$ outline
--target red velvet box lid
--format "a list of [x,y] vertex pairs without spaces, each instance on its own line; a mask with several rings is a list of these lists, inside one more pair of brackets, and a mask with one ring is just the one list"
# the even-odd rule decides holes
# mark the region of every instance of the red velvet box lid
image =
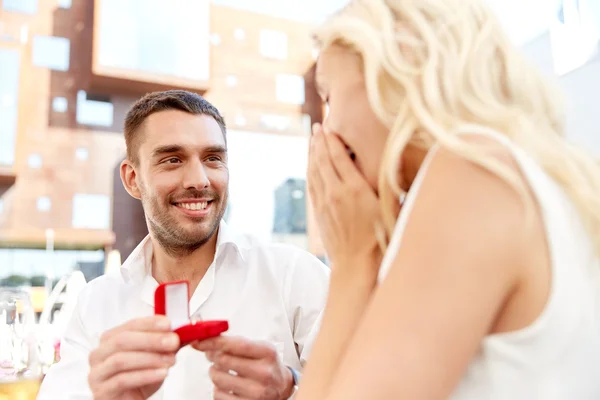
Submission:
[[171,322],[172,330],[179,335],[182,347],[192,342],[205,339],[219,335],[229,329],[228,321],[223,320],[207,321],[191,321],[189,314],[189,283],[186,281],[174,281],[160,284],[155,291],[155,315],[166,315]]

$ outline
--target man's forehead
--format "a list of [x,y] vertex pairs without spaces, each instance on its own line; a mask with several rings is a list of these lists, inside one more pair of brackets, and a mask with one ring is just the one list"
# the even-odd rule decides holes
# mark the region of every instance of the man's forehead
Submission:
[[193,114],[175,110],[167,110],[149,116],[142,128],[146,150],[160,146],[169,145],[178,145],[184,147],[188,147],[225,146],[225,141],[223,133],[218,123],[210,116],[198,114]]

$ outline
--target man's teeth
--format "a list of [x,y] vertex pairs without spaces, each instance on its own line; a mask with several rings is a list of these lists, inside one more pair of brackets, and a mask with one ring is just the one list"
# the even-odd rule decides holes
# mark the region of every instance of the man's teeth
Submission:
[[179,203],[179,206],[186,209],[191,210],[202,210],[206,208],[208,204],[208,202],[198,202],[196,203]]

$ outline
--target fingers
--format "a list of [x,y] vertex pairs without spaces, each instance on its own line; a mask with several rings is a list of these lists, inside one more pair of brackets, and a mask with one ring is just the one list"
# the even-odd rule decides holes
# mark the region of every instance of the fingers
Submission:
[[215,387],[215,396],[217,390],[223,392],[223,394],[230,395],[235,394],[236,398],[260,399],[261,398],[264,387],[254,380],[239,376],[233,375],[227,371],[220,370],[214,366],[209,369],[209,375]]
[[177,334],[170,332],[163,333],[161,332],[145,332],[127,331],[112,335],[109,338],[102,341],[99,347],[90,354],[90,365],[94,366],[102,362],[114,354],[120,352],[129,352],[133,351],[146,352],[165,353],[174,352],[178,350],[180,343]]
[[152,316],[150,317],[134,319],[125,323],[106,332],[102,336],[101,341],[106,340],[122,332],[135,331],[146,332],[166,332],[171,330],[171,324],[167,317],[163,316]]
[[215,387],[213,398],[215,400],[240,400],[240,397],[237,396],[228,392]]
[[338,136],[334,134],[324,134],[324,140],[327,148],[334,168],[337,173],[343,181],[347,181],[351,179],[360,178],[358,172],[357,167],[349,156],[345,146]]
[[161,384],[167,375],[168,368],[175,364],[175,354],[179,347],[179,337],[171,331],[169,320],[164,317],[152,317],[133,320],[108,331],[102,335],[98,348],[91,352],[89,357],[90,371],[88,378],[89,384],[96,398],[117,398],[125,391],[154,384]]
[[311,142],[311,150],[313,153],[313,167],[320,176],[322,181],[325,186],[330,186],[340,181],[339,177],[335,169],[326,141],[326,135],[322,129],[317,129],[313,135]]
[[148,369],[125,372],[114,376],[110,379],[101,383],[92,385],[91,383],[90,386],[94,394],[94,398],[120,398],[119,396],[126,391],[154,384],[158,384],[165,380],[168,373],[168,369],[164,368],[162,369]]
[[235,371],[239,376],[252,379],[261,382],[268,382],[272,380],[277,371],[273,367],[280,365],[276,362],[277,354],[269,355],[268,359],[259,360],[240,357],[226,353],[220,352],[211,352],[206,354],[209,361],[213,363],[214,367],[222,371]]
[[106,381],[120,373],[139,370],[150,369],[159,369],[168,368],[174,365],[175,361],[175,354],[164,354],[140,352],[122,352],[114,354],[109,357],[95,368],[90,371],[89,378],[90,385]]
[[192,345],[196,350],[207,352],[216,352],[227,353],[234,356],[252,359],[272,359],[277,357],[277,351],[270,343],[254,341],[242,337],[224,336],[220,336],[193,343]]
[[309,153],[309,159],[307,175],[308,179],[308,187],[312,202],[313,201],[317,201],[319,194],[323,193],[324,188],[324,184],[320,175],[319,170],[319,165],[317,159],[317,139],[318,133],[321,129],[320,124],[314,124],[313,129],[313,136],[311,137]]

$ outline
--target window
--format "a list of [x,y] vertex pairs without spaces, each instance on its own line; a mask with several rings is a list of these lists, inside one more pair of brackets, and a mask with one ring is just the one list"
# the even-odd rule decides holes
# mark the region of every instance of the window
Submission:
[[312,131],[312,120],[310,115],[308,114],[303,114],[302,117],[302,124],[307,134],[310,135]]
[[276,96],[278,101],[292,104],[301,105],[305,103],[305,84],[303,76],[284,74],[278,74],[276,77]]
[[4,210],[4,200],[0,198],[0,214],[2,214]]
[[43,196],[44,197],[39,197],[36,202],[36,206],[38,211],[42,212],[46,212],[50,211],[51,207],[51,201],[49,197]]
[[[210,5],[209,1],[187,0],[170,1],[160,0],[101,0],[99,9],[98,64],[106,67],[145,72],[201,81],[210,79],[210,61],[209,57],[210,39],[209,9]],[[181,38],[194,38],[193,51],[190,51],[190,42]]]
[[215,46],[216,46],[220,45],[221,41],[221,38],[219,34],[214,33],[210,35],[210,43]]
[[228,75],[226,79],[227,86],[232,87],[236,86],[238,82],[237,76],[235,75]]
[[554,61],[555,73],[559,75],[564,75],[586,64],[598,51],[598,45],[600,38],[600,7],[594,5],[595,1],[585,0],[560,0],[556,19],[551,27],[550,34]]
[[48,274],[53,275],[57,280],[75,269],[81,270],[84,274],[87,281],[88,281],[102,274],[104,267],[104,250],[56,250],[51,253],[43,249],[7,248],[2,248],[0,251],[0,285],[3,284],[6,277],[18,277],[26,280],[34,286],[43,286],[44,277]]
[[28,158],[28,164],[29,168],[37,169],[42,167],[42,159],[41,155],[37,154],[30,154]]
[[15,143],[17,127],[18,103],[20,59],[20,54],[18,50],[8,49],[0,49],[0,149],[0,165],[13,165],[15,158]]
[[113,125],[114,107],[112,103],[106,98],[90,98],[85,91],[80,90],[77,94],[77,104],[76,117],[77,123],[84,125],[93,125],[97,126],[110,127]]
[[240,28],[237,28],[234,32],[234,36],[236,40],[240,41],[244,40],[246,35],[244,30]]
[[54,97],[52,103],[52,107],[53,111],[59,113],[63,113],[67,111],[68,107],[68,102],[66,98],[64,97]]
[[60,8],[67,9],[71,8],[72,2],[72,0],[58,0],[58,5]]
[[66,38],[50,36],[34,36],[32,46],[33,56],[32,54],[33,64],[36,66],[58,71],[66,71],[69,69],[70,49],[70,41]]
[[14,12],[24,13],[29,14],[33,14],[37,13],[38,5],[38,0],[2,0],[2,8],[7,11]]
[[[303,182],[306,178],[306,170],[308,159],[309,138],[305,137],[238,131],[233,129],[228,132],[229,169],[231,174],[229,204],[229,215],[228,224],[238,232],[249,232],[263,239],[277,241],[290,239],[287,233],[277,233],[277,231],[291,232],[295,236],[304,236],[304,218],[305,190]],[[305,247],[303,238],[298,244]],[[258,153],[248,149],[262,149]],[[253,194],[252,198],[247,197],[250,190]],[[282,221],[284,226],[281,230],[274,226],[282,226]],[[250,179],[259,175],[260,179]],[[265,158],[263,154],[270,154]],[[283,207],[277,206],[283,203]]]
[[29,34],[29,32],[28,25],[22,25],[20,29],[20,38],[21,44],[26,44],[28,40]]
[[83,147],[79,147],[81,148],[77,148],[75,152],[75,158],[80,161],[85,161],[89,158],[88,149]]
[[96,194],[76,194],[73,196],[72,215],[72,225],[74,228],[87,229],[110,229],[110,200],[109,196]]
[[265,129],[283,131],[289,129],[291,123],[289,118],[281,115],[267,114],[260,117],[260,123]]
[[239,114],[235,116],[235,124],[238,126],[245,126],[246,124],[246,119],[243,115]]
[[288,48],[287,37],[286,33],[284,32],[272,30],[260,30],[260,52],[264,57],[281,60],[287,59]]
[[0,100],[0,104],[4,107],[13,107],[15,104],[15,98],[11,95],[6,93],[4,94],[3,94]]

